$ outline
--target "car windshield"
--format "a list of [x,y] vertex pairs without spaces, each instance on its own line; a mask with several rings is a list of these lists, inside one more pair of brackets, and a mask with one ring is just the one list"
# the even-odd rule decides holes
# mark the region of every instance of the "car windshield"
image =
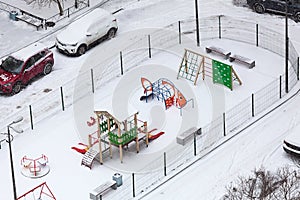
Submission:
[[19,74],[21,72],[22,68],[22,66],[24,62],[15,58],[11,56],[8,57],[2,62],[1,67],[3,70],[16,74]]

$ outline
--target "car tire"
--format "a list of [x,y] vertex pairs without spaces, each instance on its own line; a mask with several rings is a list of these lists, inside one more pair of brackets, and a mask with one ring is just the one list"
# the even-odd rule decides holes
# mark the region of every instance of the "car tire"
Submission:
[[298,22],[296,23],[300,22],[300,12],[299,12],[295,14],[294,19],[295,17],[295,22]]
[[44,66],[43,73],[43,75],[48,75],[52,70],[53,64],[49,62]]
[[87,49],[86,45],[80,45],[77,50],[77,55],[80,56],[84,54],[85,54],[85,53]]
[[254,11],[260,14],[264,13],[265,11],[265,9],[263,5],[258,3],[253,6]]
[[22,88],[22,86],[21,82],[16,82],[13,87],[12,90],[12,95],[16,94],[20,92]]
[[110,39],[114,38],[116,34],[116,29],[115,28],[111,28],[108,32],[107,34],[107,38]]

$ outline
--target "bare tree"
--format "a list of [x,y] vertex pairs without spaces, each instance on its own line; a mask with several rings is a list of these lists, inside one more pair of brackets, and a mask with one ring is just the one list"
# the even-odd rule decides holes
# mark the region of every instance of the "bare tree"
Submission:
[[279,182],[278,183],[278,187],[275,193],[274,194],[274,199],[279,200],[296,200],[300,199],[300,182],[299,171],[294,170],[286,166],[287,167],[285,167],[278,169],[276,174],[278,178]]
[[58,8],[60,15],[63,15],[63,4],[64,6],[63,2],[67,0],[24,0],[27,4],[38,5],[36,6],[42,7],[49,6],[49,8],[52,4],[56,4],[58,7]]
[[225,200],[296,200],[300,200],[300,181],[299,172],[298,172],[287,167],[283,167],[278,169],[276,173],[272,173],[262,168],[254,171],[252,175],[248,177],[239,177],[234,183],[232,182],[226,189],[226,193],[223,198]]

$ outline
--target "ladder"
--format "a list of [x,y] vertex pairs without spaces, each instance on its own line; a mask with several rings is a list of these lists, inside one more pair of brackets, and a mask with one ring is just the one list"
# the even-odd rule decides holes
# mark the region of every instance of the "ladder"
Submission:
[[94,160],[98,154],[98,152],[94,150],[91,147],[83,156],[82,160],[81,165],[83,165],[91,169],[92,165],[92,164]]

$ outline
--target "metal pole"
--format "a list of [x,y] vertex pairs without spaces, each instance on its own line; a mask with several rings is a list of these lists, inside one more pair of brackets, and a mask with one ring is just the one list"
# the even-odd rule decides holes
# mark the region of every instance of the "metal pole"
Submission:
[[254,95],[253,92],[251,96],[252,104],[252,117],[256,116],[255,115],[255,112],[254,105],[255,107],[254,102]]
[[224,112],[223,115],[223,135],[226,136],[226,117]]
[[151,58],[151,39],[149,34],[148,36],[148,46],[149,58]]
[[12,152],[11,145],[11,138],[9,126],[7,126],[8,136],[9,152],[10,158],[11,172],[12,178],[13,188],[14,200],[17,200],[16,186],[15,181],[14,169],[13,162]]
[[166,152],[164,152],[164,176],[167,176],[166,163]]
[[200,36],[199,25],[199,21],[198,6],[198,0],[195,0],[195,8],[196,22],[196,34],[197,42],[197,46],[200,46]]
[[64,102],[63,89],[64,88],[60,87],[61,99],[62,105],[62,109],[64,112]]
[[287,0],[285,0],[286,5],[285,6],[285,54],[286,52],[285,57],[285,90],[287,94],[289,92],[288,81],[288,65],[289,49],[289,45],[288,28],[288,23],[287,6]]
[[197,154],[196,145],[196,132],[194,132],[194,142],[193,140],[194,144],[194,156],[198,155]]
[[219,39],[221,39],[221,16],[219,14],[218,18],[219,24]]
[[134,173],[132,173],[132,185],[133,193],[133,197],[135,197],[135,182]]
[[178,25],[179,37],[179,44],[181,44],[181,23],[182,22],[178,21]]
[[32,108],[30,104],[29,106],[29,112],[30,116],[31,128],[33,131],[33,121]]
[[279,81],[280,81],[279,86],[279,96],[281,100],[282,97],[282,88],[281,90],[282,86],[282,77],[280,74]]
[[256,24],[256,46],[258,46],[259,37],[258,36],[259,32],[258,31],[259,26],[258,28],[258,24]]
[[94,79],[93,70],[91,67],[91,77],[92,89],[92,93],[94,93]]
[[123,60],[122,51],[120,51],[120,63],[121,71],[121,75],[123,75]]

